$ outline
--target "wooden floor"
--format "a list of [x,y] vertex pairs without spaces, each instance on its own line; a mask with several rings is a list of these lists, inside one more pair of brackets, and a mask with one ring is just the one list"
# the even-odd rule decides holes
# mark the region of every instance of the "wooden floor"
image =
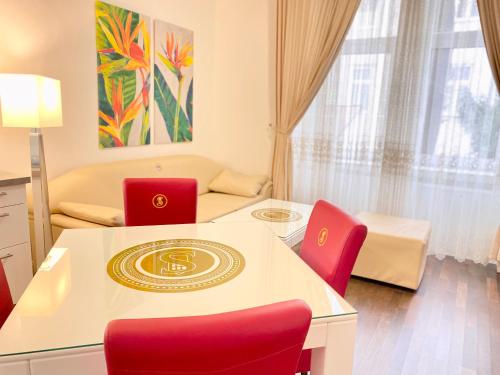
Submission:
[[418,374],[496,374],[500,375],[500,278],[493,265],[486,267],[468,262],[460,263],[452,259],[438,260],[434,257],[429,257],[423,280],[417,293],[411,291],[354,278],[350,281],[346,298],[359,312],[359,316],[354,368],[355,375]]

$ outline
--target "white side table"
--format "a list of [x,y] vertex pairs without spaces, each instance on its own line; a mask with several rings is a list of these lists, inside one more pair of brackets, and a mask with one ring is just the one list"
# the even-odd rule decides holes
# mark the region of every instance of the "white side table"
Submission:
[[33,277],[31,251],[28,222],[28,212],[26,204],[26,190],[25,185],[30,182],[30,178],[28,177],[14,175],[0,171],[0,260],[3,264],[7,278],[14,303],[16,303]]
[[237,222],[260,221],[264,223],[288,246],[296,250],[298,246],[303,240],[307,224],[313,208],[312,205],[273,199],[267,199],[213,220],[213,222]]

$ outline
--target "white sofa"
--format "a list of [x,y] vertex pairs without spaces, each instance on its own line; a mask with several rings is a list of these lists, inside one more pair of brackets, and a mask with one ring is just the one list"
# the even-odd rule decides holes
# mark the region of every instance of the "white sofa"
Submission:
[[[86,166],[75,169],[54,179],[49,182],[49,203],[53,235],[55,240],[63,230],[69,228],[86,228],[112,226],[102,224],[108,221],[104,216],[109,216],[110,212],[117,216],[123,215],[122,180],[128,177],[183,177],[195,178],[198,182],[198,199],[197,222],[207,222],[213,219],[270,197],[272,185],[268,178],[257,195],[252,197],[221,193],[209,191],[208,184],[225,169],[222,165],[204,157],[192,155],[177,155],[145,159],[121,161]],[[97,220],[85,220],[66,209],[67,203],[94,205],[90,209]],[[114,225],[122,225],[124,219],[120,218]],[[31,197],[27,203],[32,211]],[[99,217],[102,212],[103,218]]]

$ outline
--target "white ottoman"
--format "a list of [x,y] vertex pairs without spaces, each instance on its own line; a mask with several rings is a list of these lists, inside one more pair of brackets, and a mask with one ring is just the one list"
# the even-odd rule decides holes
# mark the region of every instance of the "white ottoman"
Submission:
[[368,234],[358,257],[352,274],[358,276],[380,281],[416,290],[419,286],[421,281],[426,262],[427,246],[431,230],[430,222],[426,221],[409,219],[367,212],[363,212],[355,216],[368,227]]

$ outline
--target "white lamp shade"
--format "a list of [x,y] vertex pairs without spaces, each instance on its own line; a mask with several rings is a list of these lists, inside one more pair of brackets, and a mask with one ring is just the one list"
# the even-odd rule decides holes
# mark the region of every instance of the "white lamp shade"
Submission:
[[0,74],[0,125],[4,127],[32,128],[58,127],[62,126],[62,117],[61,98],[60,81],[50,78],[37,75],[25,74]]

